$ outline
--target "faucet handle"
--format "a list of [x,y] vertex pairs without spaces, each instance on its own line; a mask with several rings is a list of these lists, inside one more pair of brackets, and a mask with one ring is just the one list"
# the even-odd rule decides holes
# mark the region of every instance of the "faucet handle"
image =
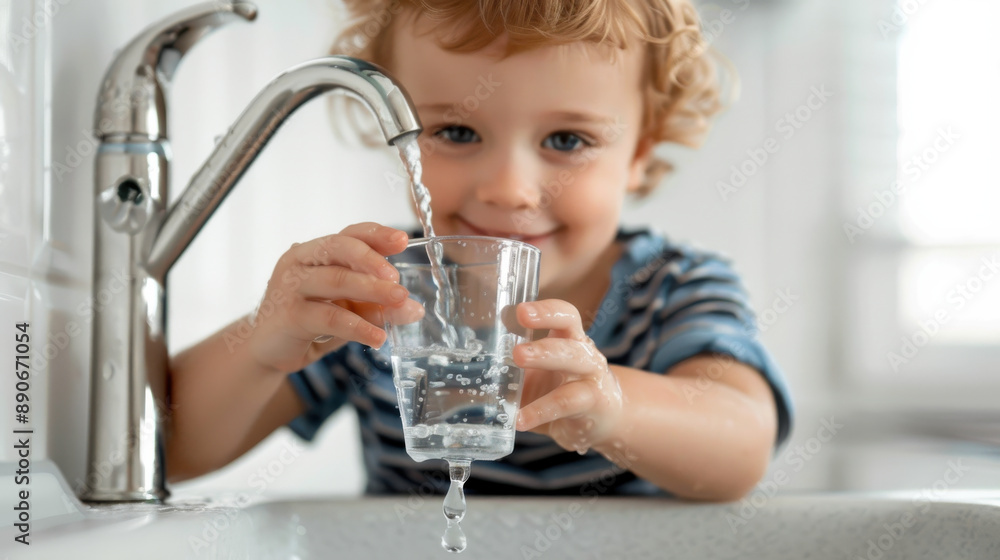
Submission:
[[180,11],[145,29],[118,53],[104,77],[99,95],[95,117],[95,136],[104,141],[155,141],[167,138],[165,97],[164,87],[169,84],[182,57],[195,43],[222,25],[239,20],[253,21],[258,13],[255,4],[241,1],[225,2],[218,1],[196,5]]

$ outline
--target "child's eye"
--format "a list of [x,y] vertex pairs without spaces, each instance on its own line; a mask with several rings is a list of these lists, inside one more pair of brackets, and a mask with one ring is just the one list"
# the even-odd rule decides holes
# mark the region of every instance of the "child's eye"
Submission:
[[457,125],[450,125],[442,128],[436,131],[434,135],[442,138],[452,143],[461,144],[471,143],[479,141],[478,134],[473,130],[465,126]]
[[579,149],[583,146],[589,146],[592,144],[575,133],[562,131],[551,134],[543,140],[543,147],[566,152],[573,151]]

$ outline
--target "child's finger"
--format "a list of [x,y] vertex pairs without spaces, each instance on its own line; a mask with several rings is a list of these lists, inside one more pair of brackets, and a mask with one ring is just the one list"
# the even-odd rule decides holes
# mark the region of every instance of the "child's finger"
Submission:
[[568,302],[557,299],[548,299],[518,304],[517,312],[518,320],[525,328],[540,329],[550,329],[550,335],[584,341],[587,337],[582,325],[582,321],[578,309]]
[[385,257],[362,240],[347,235],[333,234],[295,245],[284,254],[282,259],[289,260],[288,266],[305,265],[307,271],[302,271],[302,275],[308,274],[309,267],[326,266],[341,266],[360,272],[371,274],[385,280],[394,281],[398,280],[398,273]]
[[411,299],[407,299],[404,303],[398,306],[388,307],[384,307],[382,312],[384,320],[393,325],[402,325],[412,323],[418,321],[424,317],[425,313],[423,305]]
[[300,316],[300,325],[310,333],[312,339],[323,336],[331,336],[344,340],[357,342],[374,347],[379,347],[385,342],[386,334],[384,330],[374,325],[358,315],[338,305],[332,303],[313,301],[305,301]]
[[387,322],[397,325],[401,325],[411,323],[421,319],[424,315],[424,309],[422,305],[411,299],[407,299],[400,304],[392,306],[384,306],[368,302],[358,302],[352,305],[352,310],[372,324],[381,325]]
[[513,357],[516,364],[523,368],[531,368],[564,372],[569,374],[569,379],[591,378],[599,379],[605,375],[607,368],[607,359],[592,343],[569,339],[559,338],[546,338],[537,341],[519,344],[513,349]]
[[552,391],[540,397],[519,411],[516,429],[520,431],[528,431],[540,425],[564,418],[580,415],[594,408],[596,401],[594,392],[590,384],[576,382],[561,385]]
[[405,249],[409,240],[407,234],[400,230],[371,222],[350,225],[342,230],[341,234],[359,239],[364,242],[383,255],[387,256],[398,253]]
[[366,273],[357,272],[341,266],[324,266],[322,267],[311,267],[306,270],[298,290],[306,299],[333,300],[346,299],[378,303],[385,305],[398,305],[408,298],[409,293],[406,288],[393,282],[376,278]]

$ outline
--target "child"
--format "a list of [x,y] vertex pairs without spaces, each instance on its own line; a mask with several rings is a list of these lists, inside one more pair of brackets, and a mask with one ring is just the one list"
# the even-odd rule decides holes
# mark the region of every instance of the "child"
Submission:
[[[424,180],[432,195],[433,222],[437,235],[487,235],[521,239],[542,249],[539,301],[518,306],[518,322],[544,335],[514,348],[514,361],[526,370],[514,453],[500,460],[477,462],[465,487],[470,494],[669,494],[687,499],[734,500],[746,494],[763,477],[772,452],[790,430],[790,402],[778,369],[754,337],[753,316],[738,278],[723,259],[672,243],[650,230],[620,230],[619,217],[626,197],[647,193],[667,167],[651,151],[662,140],[695,145],[720,104],[717,82],[690,0],[411,0],[353,1],[346,2],[357,19],[333,49],[381,64],[408,89],[424,127],[421,139]],[[236,458],[285,423],[308,441],[327,417],[349,401],[358,411],[370,494],[448,489],[443,461],[414,462],[406,455],[389,364],[374,350],[386,341],[381,321],[410,322],[420,314],[385,258],[405,248],[407,233],[371,223],[348,226],[343,232],[295,245],[278,260],[261,305],[254,313],[177,356],[171,363],[173,413],[167,448],[169,478],[177,481],[217,469]]]

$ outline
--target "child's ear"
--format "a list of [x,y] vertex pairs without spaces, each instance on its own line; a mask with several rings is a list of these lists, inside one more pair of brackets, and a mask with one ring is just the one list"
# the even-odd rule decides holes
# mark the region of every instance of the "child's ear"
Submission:
[[635,150],[634,156],[630,166],[627,192],[632,193],[636,193],[643,189],[646,179],[646,171],[652,157],[655,143],[649,136],[643,136],[638,140]]

